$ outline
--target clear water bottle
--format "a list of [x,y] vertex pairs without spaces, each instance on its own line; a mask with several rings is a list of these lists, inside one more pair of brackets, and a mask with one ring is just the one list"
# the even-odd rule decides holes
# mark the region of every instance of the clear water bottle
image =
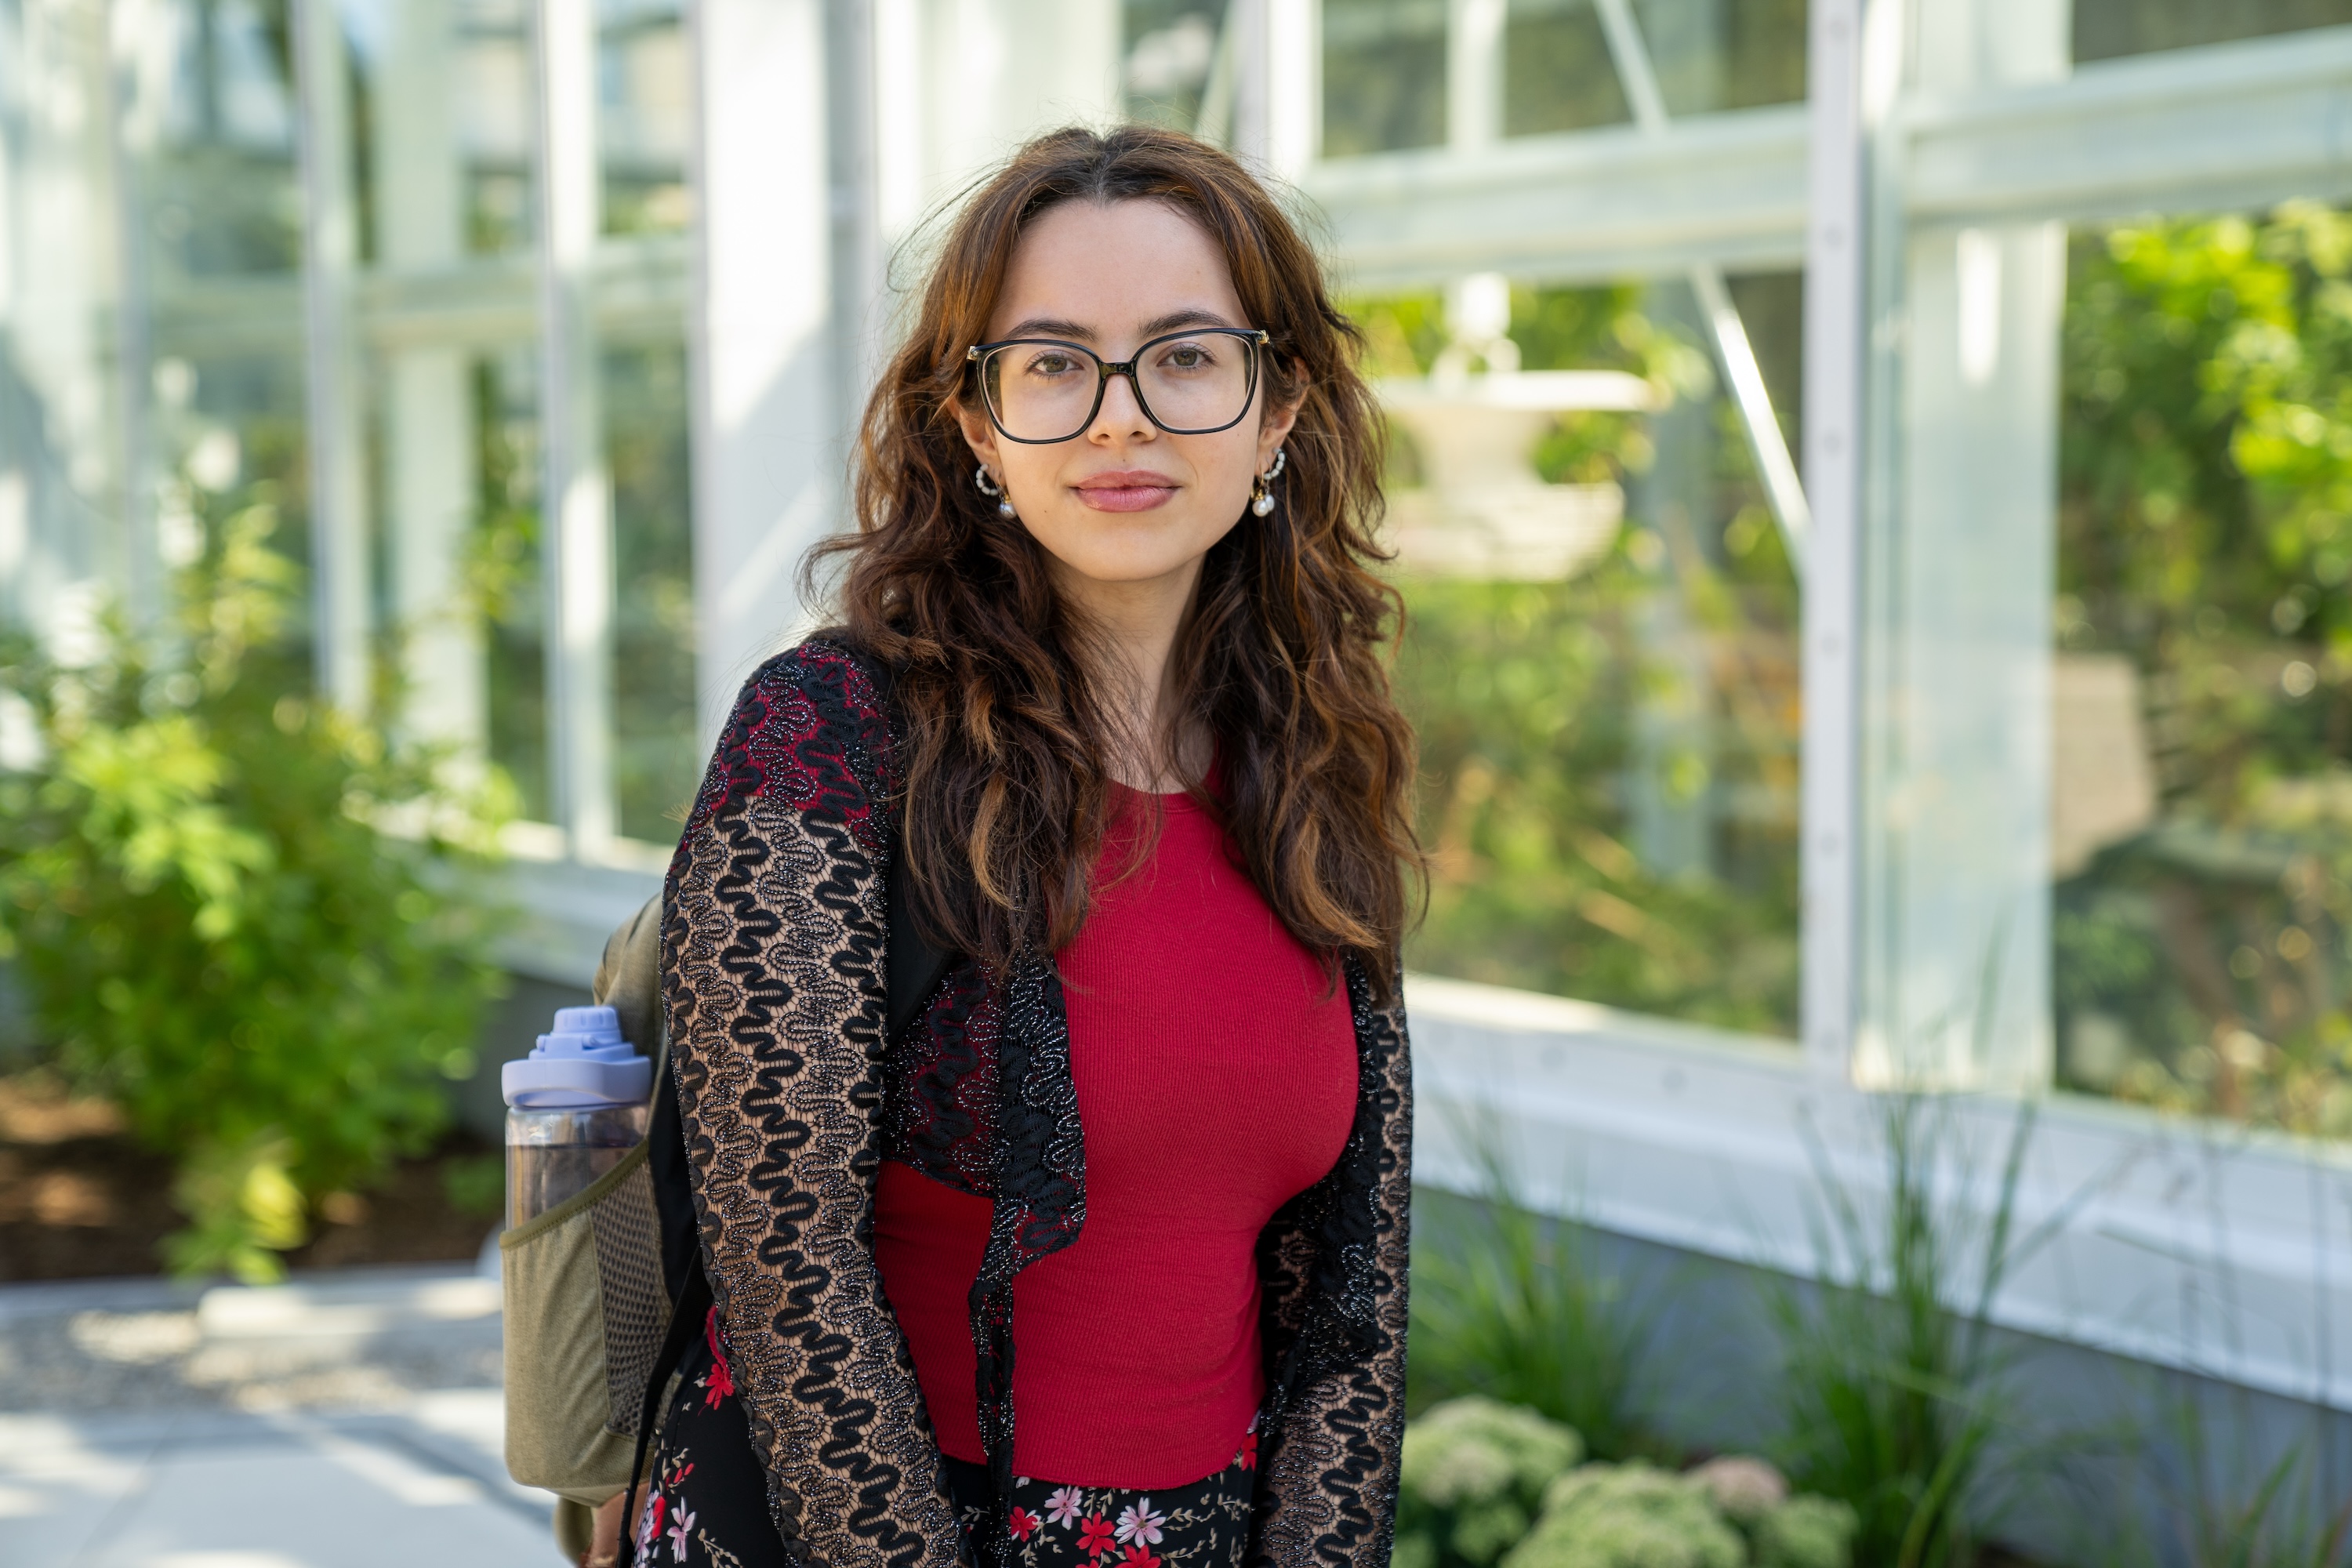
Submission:
[[551,1033],[541,1036],[529,1057],[504,1064],[501,1075],[507,1114],[507,1225],[517,1226],[580,1193],[617,1165],[646,1135],[653,1063],[636,1053],[621,1034],[616,1011],[609,1005],[558,1009]]

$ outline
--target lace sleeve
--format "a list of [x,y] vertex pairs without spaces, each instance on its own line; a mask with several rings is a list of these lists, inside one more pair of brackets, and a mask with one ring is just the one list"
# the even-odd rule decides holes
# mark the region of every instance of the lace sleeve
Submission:
[[830,1567],[951,1568],[960,1542],[908,1352],[883,1292],[869,1238],[882,1107],[889,737],[871,679],[845,652],[813,643],[769,663],[744,688],[672,864],[666,904],[665,996],[704,1264],[727,1328],[753,1447],[766,1467],[771,1513],[794,1560]]
[[1262,1255],[1268,1285],[1269,1331],[1287,1342],[1289,1371],[1269,1410],[1254,1527],[1252,1568],[1386,1568],[1391,1556],[1405,1405],[1412,1112],[1409,1047],[1402,1003],[1376,1009],[1361,974],[1350,965],[1349,981],[1360,1042],[1360,1090],[1357,1120],[1338,1168],[1302,1198],[1292,1223],[1269,1232]]

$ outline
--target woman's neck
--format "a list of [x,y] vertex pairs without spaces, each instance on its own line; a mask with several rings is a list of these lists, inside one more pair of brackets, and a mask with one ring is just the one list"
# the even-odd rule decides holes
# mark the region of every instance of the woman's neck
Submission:
[[1118,782],[1146,792],[1165,793],[1184,787],[1180,764],[1183,744],[1171,744],[1167,729],[1172,718],[1177,680],[1171,658],[1198,584],[1202,563],[1197,557],[1183,568],[1161,577],[1137,581],[1106,581],[1084,577],[1056,563],[1057,588],[1092,630],[1097,667],[1090,671],[1113,710],[1129,743],[1113,758],[1111,772]]

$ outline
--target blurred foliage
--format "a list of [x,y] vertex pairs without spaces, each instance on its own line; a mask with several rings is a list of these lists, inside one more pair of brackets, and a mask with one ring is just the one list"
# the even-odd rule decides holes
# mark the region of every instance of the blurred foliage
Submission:
[[695,616],[686,353],[683,342],[608,346],[603,354],[605,448],[611,476],[615,579],[630,586],[615,599],[613,626],[613,763],[619,829],[624,835],[667,848],[674,844],[699,781],[701,763],[696,732]]
[[466,591],[484,632],[489,759],[513,782],[519,816],[543,822],[553,814],[548,762],[547,696],[538,488],[539,440],[535,390],[527,356],[488,356],[475,362],[470,374],[476,493],[479,499],[465,559]]
[[1623,1277],[1603,1266],[1589,1227],[1539,1215],[1520,1199],[1489,1142],[1481,1141],[1482,1190],[1465,1224],[1442,1223],[1414,1249],[1410,1394],[1414,1404],[1483,1395],[1513,1403],[1576,1430],[1599,1459],[1660,1453],[1655,1442],[1637,1428],[1634,1395],[1660,1304],[1651,1292],[1631,1292]]
[[[1727,400],[1715,397],[1707,356],[1685,328],[1643,313],[1643,289],[1516,289],[1510,331],[1527,369],[1618,369],[1646,377],[1677,403],[1700,405],[1706,508],[1697,518],[1645,503],[1642,477],[1655,458],[1656,417],[1607,413],[1563,415],[1535,454],[1548,481],[1627,485],[1630,523],[1601,561],[1564,581],[1491,582],[1399,573],[1409,617],[1396,671],[1400,698],[1419,731],[1423,762],[1422,835],[1435,858],[1428,915],[1407,951],[1412,967],[1769,1034],[1794,1034],[1797,979],[1795,822],[1797,704],[1794,586]],[[1425,293],[1352,302],[1375,377],[1425,375],[1446,342],[1440,298]],[[1643,794],[1706,817],[1706,865],[1654,866],[1637,848],[1637,812]],[[1412,484],[1419,468],[1400,434],[1391,482]]]
[[275,1254],[302,1242],[311,1202],[376,1177],[394,1157],[421,1151],[446,1121],[447,1080],[469,1074],[480,1011],[500,980],[487,958],[488,922],[474,876],[492,844],[495,795],[453,790],[431,752],[393,745],[378,729],[308,697],[305,647],[289,630],[299,599],[299,570],[273,548],[275,484],[264,481],[194,521],[194,559],[176,574],[173,615],[151,636],[110,614],[67,661],[16,638],[0,655],[0,946],[13,962],[37,1044],[80,1089],[119,1102],[134,1133],[180,1163],[173,1197],[191,1223],[165,1244],[174,1270],[268,1279],[280,1271]]
[[1407,1426],[1402,1446],[1397,1526],[1397,1552],[1406,1568],[1487,1568],[1526,1535],[1540,1511],[1547,1487],[1577,1465],[1586,1450],[1577,1430],[1528,1408],[1476,1394],[1446,1400]]
[[2065,653],[2123,655],[2138,673],[2160,805],[2150,829],[2109,847],[2058,891],[2055,925],[2057,1007],[2067,1082],[2162,1106],[2336,1135],[2352,1134],[2352,1017],[2347,1015],[2344,970],[2352,910],[2352,217],[2313,203],[2289,203],[2264,217],[2149,222],[2078,237],[2073,249],[2063,339],[2059,645]]
[[497,1216],[503,1205],[505,1192],[505,1162],[502,1153],[452,1157],[441,1167],[444,1194],[452,1207],[464,1214],[487,1218]]
[[1394,1557],[1398,1568],[1847,1568],[1853,1559],[1855,1516],[1849,1507],[1817,1496],[1790,1497],[1785,1478],[1760,1458],[1727,1455],[1681,1475],[1641,1462],[1578,1464],[1584,1448],[1578,1431],[1522,1406],[1472,1395],[1436,1405],[1406,1427],[1400,1479]]

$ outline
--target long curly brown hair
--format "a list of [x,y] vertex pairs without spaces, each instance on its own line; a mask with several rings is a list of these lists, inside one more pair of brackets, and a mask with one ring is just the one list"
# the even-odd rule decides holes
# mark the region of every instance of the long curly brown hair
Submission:
[[1024,226],[1065,201],[1160,200],[1195,219],[1223,250],[1249,322],[1271,333],[1263,403],[1299,405],[1273,513],[1243,520],[1207,553],[1195,600],[1171,656],[1177,687],[1170,733],[1207,739],[1217,787],[1188,775],[1189,793],[1222,820],[1233,855],[1293,935],[1328,960],[1353,954],[1385,998],[1422,857],[1410,823],[1414,742],[1391,694],[1383,654],[1402,623],[1401,601],[1367,564],[1386,558],[1376,542],[1384,427],[1359,366],[1360,332],[1329,300],[1317,256],[1267,191],[1234,158],[1207,143],[1161,130],[1129,125],[1105,134],[1073,127],[1035,138],[969,195],[946,233],[914,321],[866,405],[853,479],[858,531],[821,545],[810,570],[846,555],[838,604],[846,636],[894,668],[905,795],[903,848],[929,933],[941,945],[1002,966],[1022,949],[1059,952],[1079,931],[1112,808],[1111,761],[1128,736],[1087,652],[1092,630],[1053,590],[1045,551],[977,491],[956,409],[974,405],[966,348],[982,340]]

